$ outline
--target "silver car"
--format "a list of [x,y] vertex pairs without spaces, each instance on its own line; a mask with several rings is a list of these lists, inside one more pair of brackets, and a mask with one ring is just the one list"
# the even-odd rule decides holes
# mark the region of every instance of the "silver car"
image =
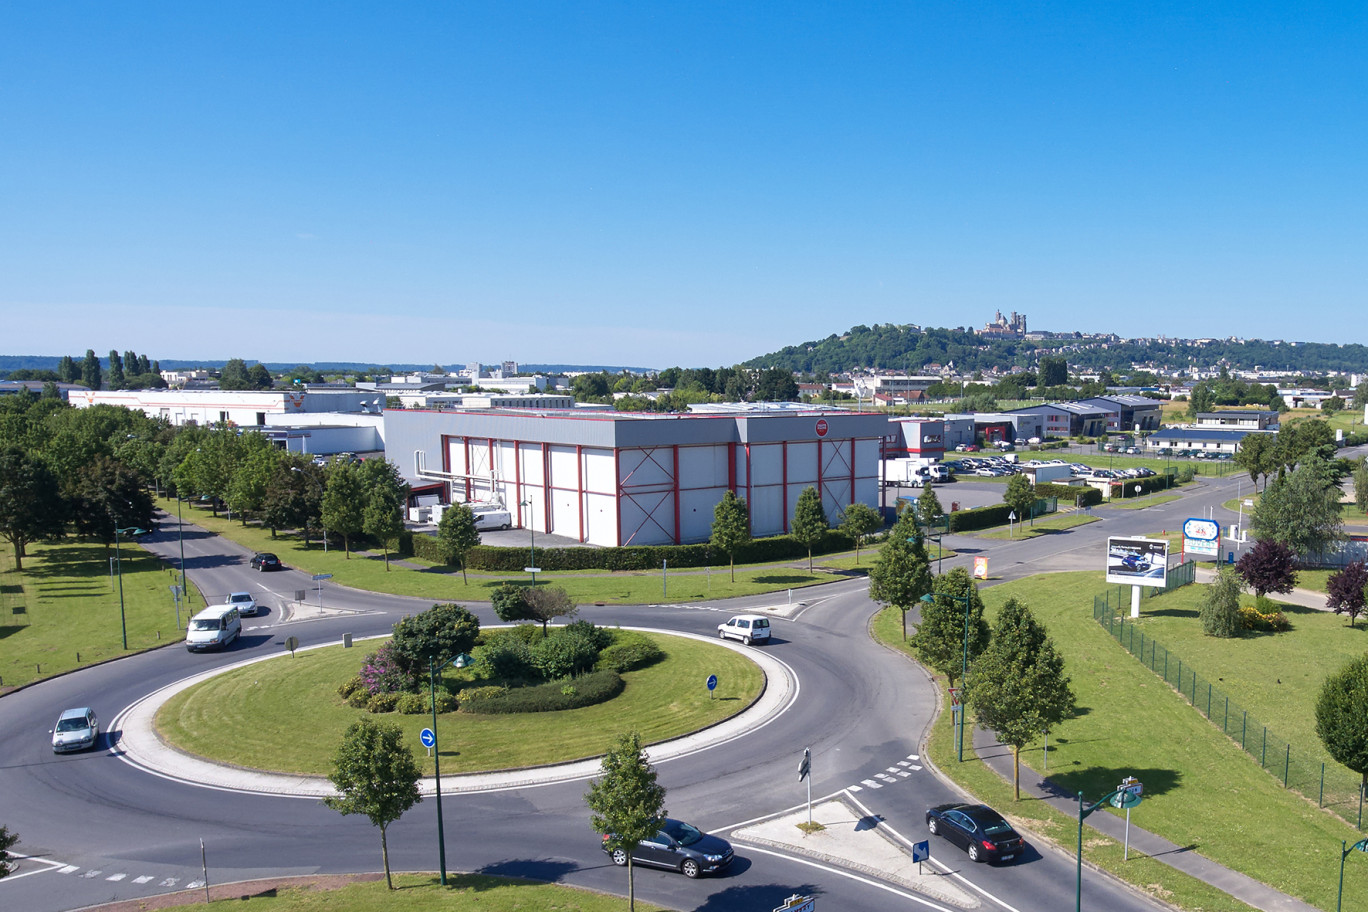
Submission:
[[53,750],[58,753],[94,748],[98,740],[99,728],[98,721],[94,710],[88,707],[68,709],[62,712],[51,735]]

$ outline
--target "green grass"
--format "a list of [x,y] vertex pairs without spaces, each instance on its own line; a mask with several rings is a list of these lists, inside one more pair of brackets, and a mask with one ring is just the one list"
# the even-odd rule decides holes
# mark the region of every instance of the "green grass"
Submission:
[[1025,540],[1043,535],[1055,533],[1099,521],[1099,517],[1093,516],[1079,512],[1071,512],[1025,523],[1018,522],[1014,524],[1014,531],[1005,526],[995,527],[993,531],[975,534],[976,538],[1004,540]]
[[[341,547],[333,547],[325,553],[317,542],[306,550],[302,540],[291,534],[272,539],[267,528],[214,516],[206,509],[195,508],[184,513],[186,520],[256,551],[273,551],[287,566],[313,574],[332,573],[334,583],[362,589],[443,601],[489,601],[492,590],[504,581],[527,582],[527,574],[469,573],[467,584],[458,569],[434,566],[417,558],[406,559],[424,569],[418,571],[393,563],[387,572],[382,555],[347,557]],[[664,587],[660,570],[627,572],[585,571],[544,573],[537,576],[538,583],[564,587],[572,600],[578,603],[630,604],[690,602],[782,591],[831,582],[830,572],[807,572],[805,559],[771,564],[737,566],[735,583],[731,581],[729,567],[669,571]],[[860,561],[865,567],[873,560],[872,548],[863,548]],[[162,501],[162,507],[175,511],[175,501]],[[838,560],[845,555],[830,555],[829,560]]]
[[1157,495],[1152,495],[1138,497],[1132,496],[1125,498],[1114,498],[1107,502],[1108,506],[1115,509],[1137,510],[1172,502],[1181,499],[1180,495],[1167,494]]
[[[597,756],[622,732],[636,730],[649,745],[716,723],[747,708],[763,691],[763,672],[742,653],[684,637],[654,636],[668,657],[656,666],[622,675],[628,684],[621,695],[606,703],[563,712],[482,716],[457,712],[439,716],[442,770],[453,773],[519,768]],[[381,643],[371,639],[351,649],[336,647],[300,652],[225,673],[176,695],[157,713],[156,726],[162,737],[191,753],[245,767],[317,775],[329,773],[332,756],[348,724],[368,713],[347,706],[336,693],[337,686],[358,672],[366,655]],[[431,716],[390,713],[371,717],[401,725],[410,744],[418,745],[418,732],[431,723]],[[717,674],[719,684],[712,700],[704,684],[709,674]],[[415,751],[428,774],[433,770],[422,749]]]
[[[1168,686],[1126,652],[1092,618],[1092,596],[1106,588],[1096,573],[1046,574],[982,591],[991,612],[1012,594],[1026,600],[1062,651],[1078,700],[1079,714],[1059,727],[1050,739],[1049,769],[1056,785],[1097,798],[1114,788],[1123,775],[1136,775],[1146,786],[1146,800],[1133,814],[1135,824],[1323,908],[1333,908],[1340,840],[1356,841],[1361,834],[1279,783]],[[941,716],[928,749],[935,764],[970,791],[1067,848],[1075,845],[1076,821],[1032,799],[1013,802],[1009,785],[978,762],[955,763],[948,713]],[[1188,909],[1241,909],[1244,905],[1156,862],[1135,856],[1123,863],[1119,844],[1085,831],[1088,858],[1139,887]],[[1202,674],[1221,675],[1201,665],[1223,649],[1241,653],[1251,685],[1259,673],[1251,648],[1311,649],[1329,642],[1322,631],[1296,615],[1294,633],[1249,640],[1210,642],[1211,652],[1189,657]],[[1196,587],[1141,602],[1144,620],[1169,647],[1180,651],[1190,640],[1176,626],[1193,624],[1189,599],[1197,597]],[[1313,687],[1308,678],[1295,688],[1285,683],[1252,688],[1247,698],[1282,706],[1283,717],[1311,713],[1303,700]],[[1357,908],[1368,901],[1368,865],[1346,873],[1346,894]],[[897,615],[877,619],[874,632],[883,639],[897,642]],[[1038,766],[1042,760],[1041,742],[1023,750],[1023,764]],[[1334,649],[1364,648],[1362,640],[1344,636]],[[1281,667],[1295,667],[1299,659],[1277,659]],[[1294,639],[1307,638],[1306,647],[1293,647]]]
[[[398,875],[394,876],[395,890],[387,890],[384,880],[354,883],[333,890],[317,890],[304,887],[287,887],[267,895],[215,900],[214,906],[231,906],[244,912],[433,912],[526,912],[548,910],[559,912],[618,912],[625,907],[625,898],[566,886],[475,874],[449,874],[446,887],[440,885],[436,876]],[[636,908],[645,912],[661,912],[660,908],[637,899]],[[622,887],[625,895],[627,883],[625,868],[622,875]]]
[[17,686],[136,651],[183,639],[184,621],[204,603],[191,583],[191,598],[182,604],[179,623],[169,586],[180,581],[178,572],[134,543],[123,542],[119,548],[128,649],[124,651],[117,574],[111,579],[109,560],[115,552],[98,544],[70,542],[29,545],[22,572],[15,570],[12,549],[0,550],[0,680],[4,687]]

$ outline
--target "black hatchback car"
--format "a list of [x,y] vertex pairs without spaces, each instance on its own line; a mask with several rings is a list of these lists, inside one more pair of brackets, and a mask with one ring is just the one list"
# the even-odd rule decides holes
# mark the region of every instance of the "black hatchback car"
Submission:
[[250,568],[257,571],[276,570],[281,569],[281,563],[276,554],[265,552],[254,554],[250,560]]
[[985,805],[947,804],[930,808],[925,815],[928,829],[932,834],[941,835],[955,845],[964,848],[972,861],[1008,861],[1018,857],[1025,851],[1026,844],[1022,838],[1000,814]]
[[[691,825],[674,819],[667,818],[662,821],[660,829],[655,838],[641,842],[631,856],[634,862],[673,869],[692,879],[703,873],[713,873],[727,867],[735,857],[732,847],[726,840],[702,832]],[[610,848],[611,835],[603,835],[603,848],[617,866],[627,865],[627,852],[621,848]]]

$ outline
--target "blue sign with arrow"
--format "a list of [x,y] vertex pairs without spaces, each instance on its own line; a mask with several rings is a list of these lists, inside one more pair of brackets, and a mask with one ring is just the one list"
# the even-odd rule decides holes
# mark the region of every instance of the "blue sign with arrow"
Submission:
[[430,749],[435,745],[436,741],[435,733],[430,728],[423,728],[420,733],[420,740],[423,745]]

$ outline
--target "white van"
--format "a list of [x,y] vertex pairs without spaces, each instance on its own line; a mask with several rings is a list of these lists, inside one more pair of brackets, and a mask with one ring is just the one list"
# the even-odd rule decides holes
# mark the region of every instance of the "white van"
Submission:
[[241,630],[240,612],[235,605],[226,604],[208,607],[193,616],[188,624],[185,643],[188,651],[195,652],[226,647],[240,636]]
[[505,530],[511,528],[511,513],[505,510],[489,510],[474,513],[474,526],[477,531],[496,530]]

